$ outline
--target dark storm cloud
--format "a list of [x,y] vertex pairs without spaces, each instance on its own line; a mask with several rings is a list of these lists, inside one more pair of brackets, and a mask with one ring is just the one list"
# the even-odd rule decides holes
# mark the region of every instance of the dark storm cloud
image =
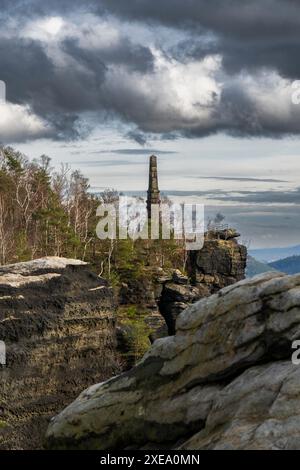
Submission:
[[[209,0],[165,0],[161,2],[150,0],[86,0],[52,0],[48,3],[37,0],[1,0],[0,23],[7,25],[16,21],[17,29],[8,30],[0,42],[0,78],[6,82],[9,102],[30,105],[34,113],[51,124],[53,138],[72,139],[87,132],[99,122],[112,117],[137,128],[126,135],[145,147],[149,136],[155,134],[163,139],[179,136],[200,137],[219,132],[225,132],[235,136],[263,136],[280,137],[285,134],[300,134],[300,111],[298,106],[286,113],[285,103],[273,113],[264,109],[271,101],[256,103],[255,90],[248,94],[248,84],[236,76],[241,72],[255,75],[263,70],[278,71],[281,76],[300,79],[300,3],[294,0]],[[175,57],[181,65],[193,60],[203,59],[212,54],[219,54],[222,58],[222,67],[217,82],[223,84],[219,96],[209,89],[210,105],[199,103],[197,91],[194,96],[177,91],[173,73],[168,74],[168,66],[173,67]],[[72,35],[58,44],[59,52],[64,54],[64,63],[58,66],[42,41],[25,39],[18,34],[24,24],[30,20],[48,17],[58,14],[72,22],[76,18]],[[80,20],[86,12],[97,16],[99,21],[119,21],[123,28],[119,40],[103,46],[84,46],[75,32],[80,30]],[[163,68],[156,67],[155,59],[142,33],[130,38],[124,35],[128,22],[138,22],[148,33],[156,24],[157,41],[168,64]],[[160,36],[160,25],[171,27],[174,38],[178,29],[186,40],[166,46]],[[185,80],[193,82],[197,75],[184,76]],[[85,117],[88,112],[91,122],[87,126]],[[185,73],[183,67],[178,73],[181,77]],[[210,71],[206,77],[215,76]]]
[[7,16],[25,14],[29,17],[58,13],[66,15],[78,11],[83,12],[97,13],[102,17],[105,13],[115,15],[122,19],[139,21],[143,23],[151,24],[156,23],[174,27],[199,31],[208,30],[230,37],[243,38],[275,38],[279,36],[291,38],[299,35],[300,19],[300,6],[298,0],[231,0],[227,1],[221,0],[188,0],[165,0],[161,2],[150,0],[131,0],[127,2],[123,0],[69,0],[51,0],[51,2],[42,2],[38,0],[1,0],[1,16]]
[[165,0],[161,2],[150,0],[131,0],[127,2],[123,0],[69,0],[51,0],[51,2],[42,2],[38,0],[1,0],[1,12],[2,16],[18,15],[25,14],[29,17],[46,14],[69,14],[76,11],[96,13],[102,16],[106,13],[115,15],[122,19],[139,21],[150,24],[157,23],[177,28],[192,29],[199,31],[204,29],[215,31],[220,34],[241,38],[250,37],[262,38],[280,36],[292,37],[299,34],[300,19],[299,12],[299,2],[295,0],[231,0],[227,1],[221,0],[188,0]]
[[[67,55],[64,66],[56,66],[46,53],[40,41],[15,37],[1,38],[0,45],[0,74],[7,86],[7,101],[18,104],[29,104],[34,112],[53,125],[53,137],[69,139],[73,139],[89,130],[80,124],[80,113],[92,111],[97,112],[113,111],[101,88],[104,81],[107,68],[107,64],[125,63],[131,69],[146,73],[152,66],[152,55],[148,48],[134,45],[126,39],[118,44],[104,50],[97,49],[91,50],[80,48],[76,40],[66,40],[62,45],[62,49]],[[68,63],[68,57],[74,61]]]
[[[184,62],[193,59],[202,59],[212,54],[221,54],[224,69],[230,76],[246,70],[250,73],[258,73],[263,70],[277,71],[281,76],[293,79],[300,78],[300,3],[294,0],[232,0],[228,3],[221,0],[190,0],[186,2],[179,0],[165,0],[162,4],[148,0],[135,0],[131,2],[124,2],[120,0],[103,0],[100,5],[105,5],[108,12],[116,14],[121,18],[135,20],[145,24],[155,23],[182,29],[188,33],[189,37],[171,49],[171,53]],[[287,134],[298,134],[300,130],[298,113],[288,119],[282,116],[270,117],[262,114],[254,100],[238,82],[229,80],[222,90],[220,103],[216,111],[218,117],[210,121],[207,127],[201,123],[184,129],[183,133],[188,137],[200,137],[219,132],[226,132],[234,136],[267,136],[275,138]]]
[[[77,133],[76,128],[77,116],[67,111],[61,98],[65,100],[66,96],[60,88],[58,82],[59,77],[55,71],[52,63],[39,43],[35,41],[16,38],[1,38],[0,45],[0,67],[1,79],[5,81],[7,88],[7,100],[13,103],[23,105],[30,105],[35,113],[44,118],[53,125],[53,137],[75,138]],[[61,83],[65,87],[65,80],[61,78]],[[76,85],[75,79],[72,83]]]
[[219,37],[209,40],[205,40],[205,36],[200,36],[200,38],[195,35],[187,40],[182,41],[172,48],[172,54],[180,60],[193,59],[201,60],[210,54],[218,54],[222,55],[224,69],[229,73],[234,74],[246,70],[250,72],[254,72],[261,69],[272,69],[276,70],[284,77],[295,79],[300,78],[300,57],[299,53],[300,41],[300,27],[299,32],[291,38],[279,35],[273,38],[266,37],[258,39],[255,35],[237,40],[237,38]]
[[[37,0],[13,1],[1,0],[5,2],[2,10],[4,14],[25,14],[29,17],[48,14],[68,14],[72,11],[91,12],[103,17],[105,13],[117,15],[121,19],[137,20],[147,25],[160,24],[186,30],[194,33],[186,52],[196,57],[200,57],[208,53],[218,52],[224,54],[224,64],[227,70],[238,71],[244,68],[263,67],[274,67],[286,76],[300,77],[299,43],[300,39],[300,4],[295,0],[232,0],[228,2],[221,0],[189,0],[185,2],[181,0],[164,0],[164,2],[157,2],[150,0],[132,0],[128,3],[121,0],[88,0],[84,2],[77,0],[52,0],[50,4]],[[197,37],[204,32],[212,32],[216,40],[208,45],[203,45],[202,41],[197,44]],[[183,44],[179,48],[185,48]],[[137,55],[142,51],[136,51]]]
[[244,69],[252,70],[262,68],[272,68],[277,70],[282,76],[294,79],[300,78],[300,57],[299,53],[300,39],[300,33],[292,39],[281,37],[281,39],[276,38],[263,40],[259,42],[254,39],[242,42],[240,44],[225,40],[219,47],[219,51],[224,57],[223,62],[225,69],[231,73],[236,73]]
[[109,13],[114,13],[120,17],[145,22],[157,22],[162,24],[179,28],[194,29],[200,31],[204,29],[215,31],[222,34],[239,38],[250,37],[274,37],[278,35],[286,35],[290,37],[299,34],[300,18],[299,14],[300,6],[296,0],[232,0],[228,1],[220,0],[188,0],[184,2],[180,0],[165,0],[161,3],[150,0],[132,0],[128,3],[121,0],[103,0],[94,3],[102,6],[101,11],[104,5]]
[[[132,19],[149,24],[153,22],[186,30],[193,34],[189,41],[179,43],[177,54],[185,54],[199,58],[211,53],[221,53],[224,57],[224,65],[227,71],[236,72],[246,68],[272,67],[278,70],[285,76],[296,78],[300,76],[300,57],[299,53],[300,39],[300,3],[294,0],[231,0],[230,2],[222,0],[191,0],[184,2],[180,0],[166,0],[162,3],[145,0],[126,2],[122,0],[104,0],[100,3],[105,6],[110,13],[114,13],[122,18]],[[212,33],[214,39],[207,43],[197,39],[206,32]]]
[[29,40],[22,40],[18,38],[1,38],[0,45],[1,78],[6,82],[7,88],[7,99],[17,103],[32,102],[35,94],[41,94],[41,89],[43,90],[43,94],[47,95],[48,89],[53,87],[52,82],[54,78],[54,72],[52,63],[47,56],[39,43]]
[[97,108],[96,97],[104,78],[105,66],[99,60],[99,64],[94,64],[94,70],[84,70],[78,67],[56,67],[46,54],[40,43],[29,39],[11,38],[1,38],[0,46],[1,79],[5,81],[7,86],[7,101],[18,104],[29,104],[35,113],[45,119],[53,125],[53,135],[62,138],[73,138],[83,130],[79,128],[78,118],[80,112]]
[[44,2],[40,0],[1,0],[0,4],[1,8],[0,14],[0,18],[7,18],[21,16],[28,18],[32,18],[44,15],[55,14],[62,14],[66,15],[77,10],[81,12],[90,12],[94,11],[101,12],[100,3],[101,0],[85,0],[84,2],[81,0],[52,0],[48,2]]
[[96,48],[92,50],[88,50],[80,47],[77,39],[69,39],[64,41],[63,48],[65,51],[77,61],[83,64],[87,69],[92,70],[94,73],[102,75],[104,64],[121,64],[125,65],[131,69],[146,73],[152,70],[153,66],[153,56],[149,49],[149,48],[133,44],[126,37],[121,42],[106,48]]

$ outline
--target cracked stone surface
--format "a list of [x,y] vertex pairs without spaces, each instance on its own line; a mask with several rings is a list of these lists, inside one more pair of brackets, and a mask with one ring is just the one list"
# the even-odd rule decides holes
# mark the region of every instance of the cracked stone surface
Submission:
[[297,410],[300,404],[300,367],[291,363],[291,341],[300,338],[300,275],[288,276],[278,273],[270,272],[226,287],[217,293],[190,306],[180,314],[177,320],[175,336],[158,339],[137,366],[128,372],[87,389],[72,403],[50,422],[46,437],[46,447],[51,448],[91,449],[152,448],[216,449],[220,448],[251,449],[300,448],[300,418]]

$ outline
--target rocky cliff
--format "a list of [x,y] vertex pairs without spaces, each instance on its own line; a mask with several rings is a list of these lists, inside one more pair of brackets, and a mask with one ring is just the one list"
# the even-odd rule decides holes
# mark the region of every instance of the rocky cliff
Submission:
[[71,404],[52,420],[47,433],[46,444],[47,448],[95,449],[140,448],[225,449],[300,449],[300,418],[297,410],[300,404],[300,367],[291,363],[291,341],[300,338],[300,275],[287,276],[277,273],[267,273],[251,279],[241,281],[195,303],[178,315],[175,336],[158,339],[152,346],[138,365],[131,370],[108,381],[88,388]]
[[84,388],[94,382],[105,379],[119,370],[118,359],[115,349],[115,309],[112,291],[105,281],[89,271],[86,263],[77,260],[49,257],[30,262],[0,267],[0,340],[5,341],[7,352],[7,364],[0,368],[0,448],[5,449],[39,448],[50,417],[61,409],[74,398]]
[[227,286],[244,279],[247,257],[247,251],[246,247],[238,243],[237,239],[240,235],[233,229],[217,231],[210,231],[206,233],[203,248],[198,251],[191,251],[188,253],[187,272],[187,276],[183,276],[180,271],[176,270],[168,276],[158,277],[158,283],[162,286],[157,299],[158,306],[161,313],[165,319],[168,327],[168,333],[171,335],[175,333],[175,324],[178,314],[182,311],[190,304],[202,298],[210,295]]
[[198,251],[193,251],[189,252],[188,267],[188,274],[191,281],[197,287],[201,297],[214,293],[220,289],[238,281],[244,279],[247,259],[247,251],[246,247],[238,243],[237,239],[240,235],[236,230],[232,229],[217,231],[210,231],[205,234],[205,241],[202,249]]

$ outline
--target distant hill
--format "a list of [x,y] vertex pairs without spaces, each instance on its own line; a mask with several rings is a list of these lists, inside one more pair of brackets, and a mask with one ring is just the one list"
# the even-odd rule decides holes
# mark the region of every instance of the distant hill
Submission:
[[275,261],[276,262],[269,263],[269,267],[270,266],[279,271],[283,272],[287,274],[291,274],[300,273],[300,256],[291,256],[286,258]]
[[253,257],[248,255],[247,260],[246,273],[246,277],[252,277],[258,274],[259,274],[270,271],[276,271],[276,269],[268,264],[263,262],[259,261]]
[[289,257],[296,256],[300,255],[300,244],[295,246],[284,247],[266,248],[249,250],[249,254],[257,260],[260,261],[270,263],[274,261],[283,259]]

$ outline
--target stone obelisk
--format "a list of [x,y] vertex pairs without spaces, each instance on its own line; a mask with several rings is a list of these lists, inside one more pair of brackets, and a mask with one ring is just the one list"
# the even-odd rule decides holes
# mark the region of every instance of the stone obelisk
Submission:
[[148,218],[151,219],[151,204],[160,204],[160,192],[158,188],[158,184],[157,163],[157,157],[153,155],[150,156],[149,167],[149,185],[147,195],[147,206]]

